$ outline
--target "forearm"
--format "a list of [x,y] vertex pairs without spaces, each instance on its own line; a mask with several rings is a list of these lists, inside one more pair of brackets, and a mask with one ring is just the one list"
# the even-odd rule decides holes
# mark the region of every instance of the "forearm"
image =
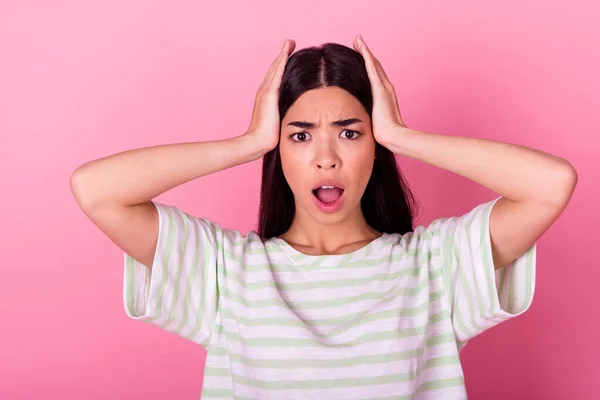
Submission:
[[569,199],[576,180],[576,172],[570,163],[566,160],[538,150],[519,145],[477,138],[454,136],[423,132],[411,129],[400,129],[397,135],[391,135],[391,142],[386,145],[394,153],[416,159],[463,176],[484,186],[513,201],[524,201],[529,200],[563,205]]
[[134,205],[150,201],[158,195],[193,179],[258,159],[265,153],[256,140],[247,134],[233,138],[213,141],[169,144],[130,150],[87,162],[79,167],[71,176],[71,188],[79,204],[86,207],[102,204]]

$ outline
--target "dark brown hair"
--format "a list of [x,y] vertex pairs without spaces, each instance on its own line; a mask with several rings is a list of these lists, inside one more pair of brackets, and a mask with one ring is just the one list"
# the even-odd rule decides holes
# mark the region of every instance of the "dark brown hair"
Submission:
[[[279,105],[280,123],[292,104],[305,92],[313,89],[337,85],[359,99],[371,119],[373,102],[370,83],[362,55],[349,47],[334,43],[327,43],[320,46],[301,49],[289,57],[286,65],[280,90]],[[394,154],[376,141],[376,156],[372,173],[361,200],[361,208],[367,223],[373,228],[381,232],[404,234],[413,230],[413,215],[416,204],[414,197],[397,165]],[[257,233],[263,239],[281,235],[289,229],[295,214],[295,203],[293,193],[284,176],[278,144],[274,149],[264,155],[263,159],[258,228]]]

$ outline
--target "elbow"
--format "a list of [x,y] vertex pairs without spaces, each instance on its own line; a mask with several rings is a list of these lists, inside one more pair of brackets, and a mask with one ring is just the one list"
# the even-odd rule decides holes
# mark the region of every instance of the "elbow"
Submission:
[[69,182],[71,191],[76,201],[82,209],[88,209],[91,207],[91,203],[89,194],[86,188],[88,180],[85,173],[84,164],[71,173]]
[[556,205],[560,207],[565,208],[569,202],[574,192],[578,182],[578,174],[576,169],[569,161],[565,160],[563,166],[561,170],[560,179],[557,179],[557,191],[556,195],[553,200]]

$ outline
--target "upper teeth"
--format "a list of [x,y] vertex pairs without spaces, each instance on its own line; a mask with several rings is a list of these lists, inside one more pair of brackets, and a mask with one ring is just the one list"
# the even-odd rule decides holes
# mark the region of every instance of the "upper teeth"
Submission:
[[336,186],[321,186],[322,189],[332,189]]

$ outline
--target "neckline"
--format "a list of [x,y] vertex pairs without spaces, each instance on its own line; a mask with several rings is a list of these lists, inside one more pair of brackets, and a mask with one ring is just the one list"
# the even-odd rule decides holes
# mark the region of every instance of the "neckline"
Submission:
[[309,255],[298,250],[291,245],[285,240],[278,237],[274,237],[270,240],[297,264],[312,266],[329,266],[348,263],[361,260],[377,252],[389,238],[390,234],[383,232],[382,235],[374,239],[363,247],[348,253],[337,254]]

